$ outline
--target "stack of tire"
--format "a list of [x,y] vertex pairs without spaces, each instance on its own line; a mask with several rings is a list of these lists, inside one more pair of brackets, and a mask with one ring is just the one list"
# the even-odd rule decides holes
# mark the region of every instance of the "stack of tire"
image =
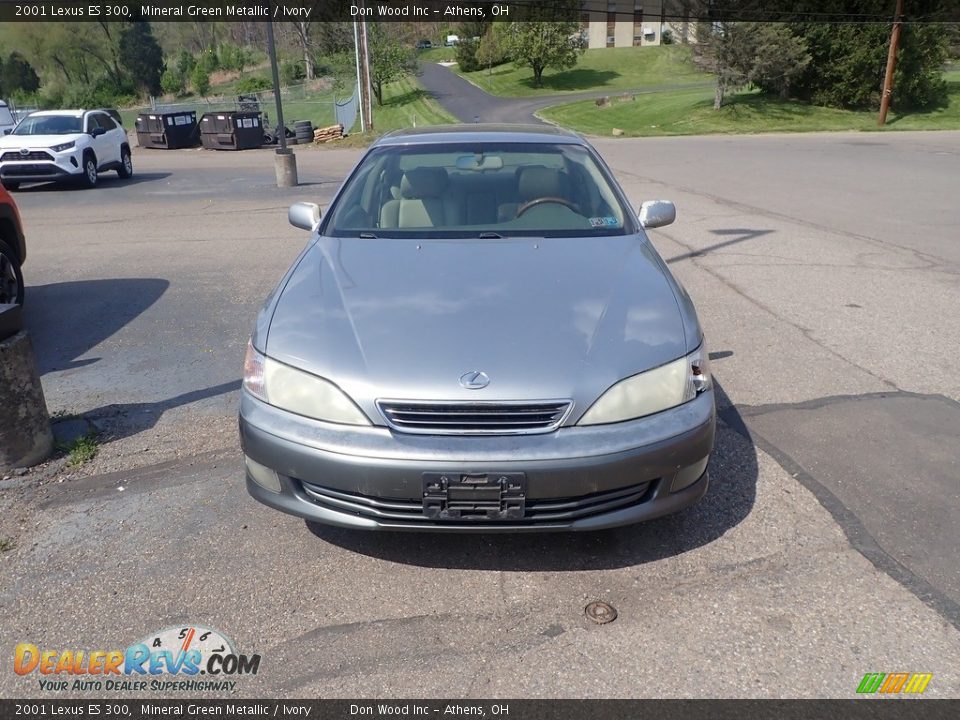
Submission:
[[288,144],[310,144],[313,140],[313,126],[311,121],[296,121],[293,123],[295,136],[288,141]]

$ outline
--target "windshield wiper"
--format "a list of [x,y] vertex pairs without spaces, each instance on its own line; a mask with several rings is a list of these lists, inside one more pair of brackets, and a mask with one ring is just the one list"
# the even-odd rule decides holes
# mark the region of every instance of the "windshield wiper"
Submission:
[[491,231],[481,232],[478,236],[481,239],[502,239],[505,237],[497,232]]
[[378,239],[376,235],[372,233],[368,232],[363,232],[359,233],[358,237],[364,239]]

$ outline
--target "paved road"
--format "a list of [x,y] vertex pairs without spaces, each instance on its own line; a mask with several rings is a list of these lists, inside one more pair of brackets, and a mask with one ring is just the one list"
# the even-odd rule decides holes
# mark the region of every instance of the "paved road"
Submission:
[[623,92],[642,94],[699,87],[691,84],[663,85],[640,87],[629,90],[606,90],[553,94],[522,98],[509,98],[492,95],[464,79],[447,67],[434,63],[422,63],[421,68],[420,83],[442,107],[462,122],[529,123],[542,123],[534,114],[543,108],[558,104],[619,94]]
[[[701,504],[683,513],[633,528],[584,536],[540,538],[381,536],[313,527],[261,507],[245,495],[233,423],[240,356],[256,307],[301,247],[305,236],[286,225],[284,207],[297,199],[327,200],[358,155],[354,151],[298,152],[301,177],[314,184],[283,192],[273,187],[271,153],[140,152],[137,183],[112,182],[93,192],[41,190],[17,195],[29,231],[28,312],[50,409],[96,418],[111,439],[93,464],[72,478],[35,487],[35,474],[0,484],[0,529],[17,547],[0,555],[1,646],[30,640],[56,647],[121,647],[158,628],[193,620],[220,628],[243,650],[263,653],[263,672],[238,684],[237,694],[300,696],[851,696],[863,672],[897,670],[934,672],[928,695],[960,698],[958,547],[960,382],[949,361],[960,342],[960,321],[952,312],[960,288],[959,209],[952,196],[960,143],[960,133],[603,140],[596,143],[633,199],[668,197],[678,202],[679,221],[651,237],[698,304],[723,392],[713,488]],[[581,613],[591,599],[609,600],[621,613],[610,626],[590,626]],[[3,670],[0,695],[37,695],[36,681]]]

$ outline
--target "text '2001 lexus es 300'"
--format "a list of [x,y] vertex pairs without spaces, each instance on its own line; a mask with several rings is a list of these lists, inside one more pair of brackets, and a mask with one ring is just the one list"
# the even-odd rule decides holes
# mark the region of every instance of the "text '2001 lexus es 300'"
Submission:
[[645,202],[637,216],[596,151],[581,137],[552,128],[474,125],[402,131],[379,139],[352,171],[321,222],[318,206],[302,202],[290,207],[290,222],[314,236],[262,308],[246,354],[239,425],[250,494],[270,507],[315,521],[362,529],[461,531],[593,530],[637,522],[683,509],[706,493],[716,414],[707,352],[693,304],[647,239],[644,229],[672,223],[676,212],[671,202]]

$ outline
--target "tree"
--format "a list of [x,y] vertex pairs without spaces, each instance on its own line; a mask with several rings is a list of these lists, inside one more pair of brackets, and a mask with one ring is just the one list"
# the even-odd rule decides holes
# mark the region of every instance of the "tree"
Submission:
[[778,23],[758,23],[748,23],[748,30],[753,48],[753,57],[748,70],[748,78],[750,83],[770,94],[776,94],[782,99],[787,99],[790,95],[791,86],[804,71],[811,61],[806,42],[803,38],[794,35],[786,25]]
[[30,63],[18,52],[14,51],[8,57],[5,62],[0,63],[0,93],[7,94],[18,92],[32,93],[38,89],[40,85],[39,77]]
[[368,29],[368,42],[370,61],[370,79],[374,94],[378,105],[383,106],[383,85],[392,82],[415,72],[417,67],[416,58],[411,48],[405,47],[399,39],[391,35],[389,30],[382,24],[369,24]]
[[161,89],[164,93],[176,95],[182,95],[186,88],[186,79],[184,74],[174,67],[168,67],[164,72],[161,78]]
[[506,35],[508,52],[518,67],[530,67],[533,71],[533,87],[541,87],[543,73],[546,68],[566,69],[574,67],[585,49],[580,24],[575,21],[532,21],[513,23]]
[[498,39],[498,35],[491,24],[486,31],[482,38],[475,54],[476,60],[481,67],[486,67],[489,74],[492,70],[492,66],[500,64],[503,60],[503,53]]
[[136,21],[130,23],[121,33],[119,41],[118,56],[123,69],[138,89],[153,95],[158,94],[161,89],[161,78],[164,71],[163,54],[159,44],[153,34],[149,23],[145,21]]
[[[887,58],[894,3],[890,0],[817,0],[816,11],[858,17],[864,14],[889,19],[884,23],[799,23],[790,25],[791,33],[805,41],[811,60],[805,69],[792,84],[790,92],[795,96],[819,105],[856,109],[875,109],[879,104]],[[912,19],[945,17],[943,0],[910,0],[906,3],[907,21],[903,27],[894,80],[893,103],[898,109],[933,107],[945,100],[946,86],[942,78],[942,67],[947,55],[950,32],[948,24],[933,22],[908,22]]]
[[697,62],[715,75],[715,83],[714,109],[719,110],[722,106],[727,93],[748,84],[752,55],[752,48],[749,41],[749,36],[744,27],[745,23],[704,23],[698,33],[697,52]]
[[208,93],[210,89],[210,77],[208,72],[202,64],[198,64],[191,73],[191,82],[196,93],[205,97]]

